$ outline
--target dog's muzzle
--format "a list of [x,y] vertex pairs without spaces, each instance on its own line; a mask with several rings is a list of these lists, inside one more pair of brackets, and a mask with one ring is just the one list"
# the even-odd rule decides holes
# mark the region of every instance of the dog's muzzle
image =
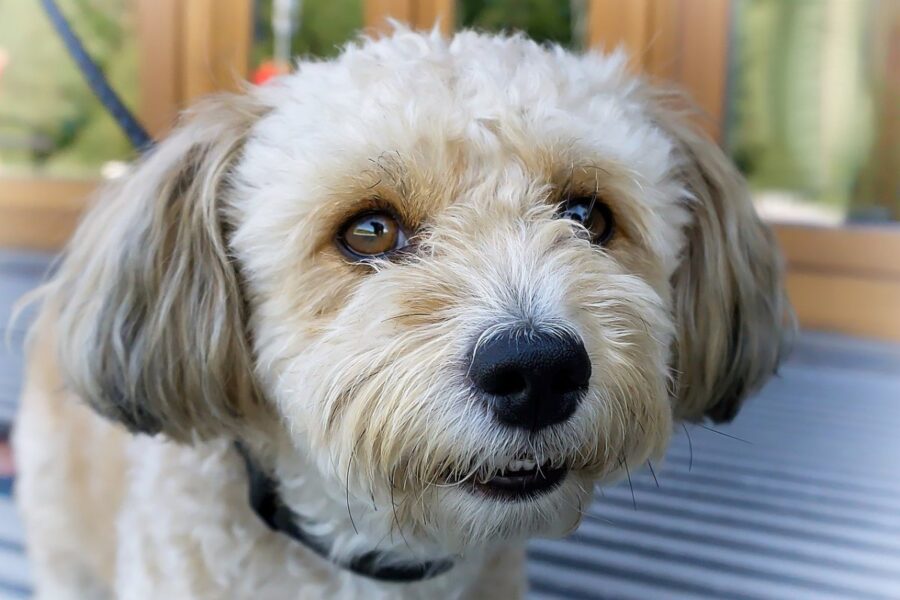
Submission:
[[[535,434],[544,429],[563,423],[572,417],[587,390],[591,374],[591,364],[582,340],[572,333],[555,330],[512,328],[491,335],[485,342],[475,345],[469,370],[469,378],[485,401],[496,420],[502,425]],[[569,468],[549,461],[539,462],[538,458],[527,453],[522,453],[498,468],[475,475],[468,483],[474,493],[496,500],[515,501],[533,498],[556,489],[566,477]]]

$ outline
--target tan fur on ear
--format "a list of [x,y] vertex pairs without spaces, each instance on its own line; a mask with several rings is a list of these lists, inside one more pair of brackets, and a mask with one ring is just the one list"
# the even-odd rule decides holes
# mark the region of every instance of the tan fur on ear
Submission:
[[793,316],[784,294],[781,257],[772,233],[756,214],[744,179],[717,145],[694,128],[684,107],[691,105],[678,93],[656,91],[649,94],[654,118],[675,142],[679,160],[678,174],[690,195],[689,206],[693,216],[681,262],[673,278],[675,315],[678,331],[674,360],[675,369],[676,417],[697,420],[707,416],[716,422],[731,420],[736,414],[743,399],[762,385],[777,368],[785,340],[793,329]]
[[204,101],[186,116],[185,123],[140,162],[133,173],[101,192],[98,202],[85,218],[65,252],[60,268],[44,292],[47,310],[57,313],[57,349],[64,382],[101,414],[124,423],[131,430],[150,433],[163,432],[180,441],[232,428],[257,402],[238,276],[228,254],[224,235],[222,198],[228,184],[228,172],[250,127],[266,110],[252,96],[224,95]]

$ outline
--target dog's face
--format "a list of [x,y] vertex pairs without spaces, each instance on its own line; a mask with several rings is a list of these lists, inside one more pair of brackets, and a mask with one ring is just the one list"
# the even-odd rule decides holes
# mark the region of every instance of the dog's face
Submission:
[[399,526],[404,534],[456,552],[494,540],[563,533],[576,525],[596,481],[612,479],[663,452],[675,418],[731,417],[743,395],[760,384],[776,365],[783,305],[775,248],[753,211],[739,178],[718,150],[673,116],[661,97],[624,73],[622,58],[578,57],[519,39],[462,34],[451,41],[404,32],[348,51],[336,61],[301,65],[299,72],[266,88],[209,105],[159,149],[116,194],[144,198],[93,219],[109,230],[108,263],[93,277],[95,297],[61,307],[70,344],[100,349],[96,356],[63,361],[73,386],[100,410],[139,430],[162,431],[180,439],[248,431],[261,413],[275,416],[290,447],[274,460],[314,466],[327,483],[326,496],[389,502],[392,508],[369,518],[373,528]]

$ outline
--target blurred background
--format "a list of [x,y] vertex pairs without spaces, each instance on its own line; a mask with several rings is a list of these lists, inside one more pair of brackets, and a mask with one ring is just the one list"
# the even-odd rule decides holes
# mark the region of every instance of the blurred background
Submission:
[[[627,48],[634,72],[688,89],[704,112],[698,124],[724,147],[749,180],[759,212],[773,225],[788,266],[788,290],[803,329],[785,371],[729,428],[689,428],[677,437],[664,468],[603,492],[585,524],[570,541],[535,543],[530,570],[534,597],[900,598],[900,283],[900,0],[58,0],[58,4],[120,95],[154,136],[164,136],[180,110],[202,95],[249,80],[260,84],[289,69],[295,57],[330,57],[360,34],[388,31],[388,16],[420,28],[524,31],[533,38],[577,50]],[[22,329],[6,330],[12,301],[37,283],[75,226],[90,193],[103,179],[119,176],[136,154],[109,114],[94,97],[36,0],[0,0],[0,328],[14,343],[0,352],[0,424],[9,422],[14,411],[20,376]],[[27,565],[12,507],[0,503],[0,595],[28,596]],[[5,449],[0,448],[0,464],[9,476],[13,469]]]
[[[445,33],[461,27],[526,32],[536,40],[558,43],[575,50],[623,46],[631,52],[633,70],[688,88],[708,116],[702,125],[725,147],[750,180],[761,213],[774,223],[791,267],[790,291],[804,326],[900,341],[900,231],[900,50],[898,0],[418,0],[58,0],[61,8],[124,100],[155,135],[164,135],[178,111],[197,97],[247,78],[258,82],[287,69],[295,56],[329,57],[364,30],[384,30],[389,16],[419,27],[430,27],[438,20]],[[0,0],[0,246],[52,250],[61,246],[73,228],[88,193],[100,179],[117,175],[135,153],[108,113],[92,95],[36,0]]]

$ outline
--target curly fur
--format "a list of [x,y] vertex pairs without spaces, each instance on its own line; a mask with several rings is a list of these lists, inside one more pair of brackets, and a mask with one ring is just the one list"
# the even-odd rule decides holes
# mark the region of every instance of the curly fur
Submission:
[[[180,127],[125,178],[102,191],[40,295],[43,310],[33,329],[16,445],[22,469],[18,493],[42,598],[514,597],[523,593],[523,546],[529,536],[562,536],[576,527],[597,481],[611,481],[663,452],[677,419],[728,419],[776,367],[788,311],[781,287],[781,268],[770,234],[754,213],[742,179],[715,144],[693,130],[672,96],[627,73],[623,55],[574,55],[524,39],[463,32],[450,39],[400,29],[391,37],[352,44],[333,61],[300,63],[297,72],[265,87],[206,100],[187,114]],[[583,340],[593,368],[588,393],[570,420],[534,433],[497,424],[466,378],[473,348],[509,327],[574,335]],[[457,557],[457,567],[433,580],[400,586],[370,581],[342,571],[259,522],[246,502],[246,478],[230,442],[241,438],[279,482],[284,501],[331,539],[336,559],[379,548],[410,560]],[[389,207],[415,229],[415,252],[397,260],[352,265],[334,245],[335,234],[349,217],[368,207]],[[526,502],[500,503],[467,491],[466,480],[499,469],[522,452],[571,470],[560,488]],[[616,215],[617,235],[607,247],[592,245],[574,223],[555,218],[557,204],[568,192],[599,195]]]

